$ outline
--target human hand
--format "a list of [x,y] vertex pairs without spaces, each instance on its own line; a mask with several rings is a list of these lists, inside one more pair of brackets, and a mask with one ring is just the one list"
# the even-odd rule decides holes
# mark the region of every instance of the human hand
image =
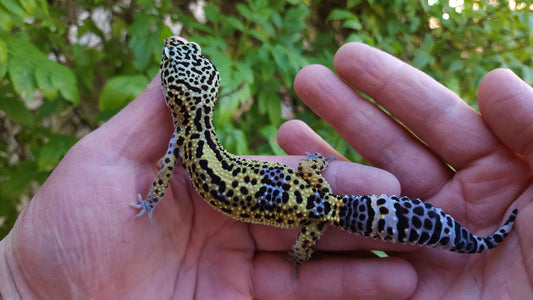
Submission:
[[[19,297],[66,299],[79,298],[128,299],[197,299],[303,298],[307,299],[363,297],[367,299],[377,299],[409,296],[414,288],[414,272],[409,264],[398,258],[381,259],[371,258],[355,260],[347,257],[328,256],[302,266],[298,279],[293,278],[294,265],[284,259],[295,240],[298,231],[242,223],[229,218],[211,208],[199,198],[182,168],[177,168],[166,195],[154,212],[152,224],[146,218],[132,219],[138,212],[127,205],[136,200],[138,191],[145,195],[160,165],[158,161],[164,153],[173,129],[170,114],[164,103],[159,78],[156,78],[139,97],[108,122],[84,138],[71,149],[20,216],[10,234],[0,242],[0,294],[5,300]],[[399,192],[397,180],[386,171],[349,163],[335,162],[325,173],[334,189],[359,190],[368,193]],[[296,166],[301,157],[260,157]],[[342,240],[330,239],[331,243],[342,244]],[[396,274],[407,274],[408,281]]]
[[[331,124],[347,142],[373,165],[391,172],[400,181],[402,194],[430,202],[450,214],[472,232],[479,236],[488,235],[498,228],[514,207],[519,209],[514,229],[500,246],[481,254],[458,254],[437,249],[399,246],[388,254],[407,260],[416,269],[416,275],[398,273],[412,286],[411,280],[417,281],[413,299],[460,299],[464,298],[501,299],[532,299],[533,250],[531,167],[533,163],[533,117],[533,89],[508,70],[494,70],[485,77],[479,87],[478,101],[481,114],[473,110],[456,95],[428,76],[387,54],[363,44],[351,43],[340,48],[334,59],[334,66],[340,78],[327,68],[316,65],[305,67],[295,79],[295,89],[300,98],[320,116]],[[289,155],[305,151],[321,151],[326,155],[340,155],[333,151],[301,121],[290,121],[279,130],[278,141]],[[358,94],[350,85],[368,95],[391,114],[393,119]],[[345,244],[341,247],[352,248],[355,245]],[[329,247],[321,243],[319,247]]]

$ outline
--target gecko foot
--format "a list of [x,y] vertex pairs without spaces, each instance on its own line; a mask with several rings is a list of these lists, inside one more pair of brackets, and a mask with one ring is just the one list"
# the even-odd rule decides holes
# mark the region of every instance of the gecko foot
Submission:
[[304,160],[322,159],[323,159],[327,162],[332,161],[330,160],[335,160],[338,158],[335,156],[333,156],[325,158],[323,156],[321,153],[317,152],[313,154],[310,154],[312,153],[306,151],[305,153],[308,157],[303,159],[306,159]]
[[303,262],[297,258],[296,253],[293,251],[289,251],[287,256],[285,256],[285,260],[294,263],[294,268],[293,279],[297,279],[300,267],[301,266]]
[[152,222],[152,216],[153,206],[147,204],[147,200],[143,200],[141,194],[138,194],[138,199],[139,204],[135,203],[129,203],[129,206],[134,208],[139,209],[140,207],[141,211],[135,216],[135,220],[136,219],[141,216],[146,212],[147,212],[148,216],[150,222]]

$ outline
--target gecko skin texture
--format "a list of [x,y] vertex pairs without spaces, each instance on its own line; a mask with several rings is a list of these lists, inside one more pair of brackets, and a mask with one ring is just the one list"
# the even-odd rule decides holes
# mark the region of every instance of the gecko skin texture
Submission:
[[139,194],[139,204],[131,203],[132,207],[141,209],[136,218],[147,212],[150,221],[154,209],[164,195],[179,157],[198,193],[214,208],[232,218],[246,222],[264,224],[280,227],[302,227],[291,252],[291,257],[298,267],[311,258],[312,249],[326,229],[327,225],[333,225],[352,233],[388,241],[441,248],[462,253],[479,253],[497,246],[506,237],[513,227],[517,211],[513,210],[504,225],[494,233],[486,237],[477,237],[440,209],[416,199],[383,195],[340,196],[332,193],[329,185],[321,175],[331,158],[324,158],[320,153],[310,154],[300,162],[296,170],[285,165],[241,158],[226,151],[217,139],[212,119],[213,109],[218,96],[219,74],[215,66],[201,54],[200,46],[192,42],[186,43],[174,38],[165,40],[161,65],[161,78],[166,102],[172,114],[175,130],[171,139],[160,170],[153,182],[147,198],[143,200]]

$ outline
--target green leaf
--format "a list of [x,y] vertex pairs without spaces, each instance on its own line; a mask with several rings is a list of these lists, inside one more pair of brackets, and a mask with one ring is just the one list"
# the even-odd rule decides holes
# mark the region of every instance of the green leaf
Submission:
[[219,23],[220,21],[220,15],[221,17],[220,9],[218,6],[211,3],[209,3],[203,7],[205,15],[207,20],[213,23]]
[[350,20],[345,20],[343,23],[343,27],[346,28],[356,30],[361,30],[363,27],[361,23],[356,19],[348,19]]
[[273,94],[268,97],[268,102],[267,109],[268,115],[270,120],[273,125],[278,126],[281,122],[281,103],[279,97],[276,96],[278,95]]
[[[274,13],[271,18],[273,25],[278,28],[282,27],[282,24],[283,20],[281,15],[277,13]],[[268,23],[264,23],[266,24],[262,24],[269,33],[271,35],[275,35],[276,33],[276,32],[273,26]]]
[[161,45],[159,30],[156,26],[154,17],[150,15],[140,13],[136,13],[134,17],[134,21],[128,29],[131,35],[131,39],[128,45],[134,54],[134,64],[138,70],[146,70],[149,64],[152,60],[155,48],[153,47],[157,44],[157,52],[160,53]]
[[254,81],[254,72],[252,68],[252,66],[247,63],[240,62],[236,64],[236,69],[234,73],[236,78],[234,79],[238,82],[243,83],[249,83]]
[[352,12],[340,9],[333,9],[328,16],[326,20],[327,21],[336,20],[340,20],[349,19],[354,17],[354,15]]
[[99,99],[99,106],[100,110],[110,110],[120,108],[124,106],[132,100],[144,90],[149,81],[144,75],[134,75],[132,76],[118,76],[107,81],[103,89]]
[[380,258],[386,258],[390,256],[385,252],[380,250],[371,250],[374,254]]
[[277,91],[281,88],[281,84],[276,80],[272,79],[264,83],[264,87],[259,89],[257,97],[257,101],[258,105],[259,113],[268,115],[271,124],[275,126],[279,125],[281,122],[281,103]]
[[423,46],[426,51],[429,52],[433,49],[434,45],[434,43],[433,36],[429,34],[425,34],[424,37]]
[[169,37],[174,35],[170,28],[167,26],[163,26],[162,30],[159,36],[159,40],[161,41],[161,46],[163,43],[163,41]]
[[8,49],[5,43],[1,38],[0,40],[0,63],[4,63],[7,59],[8,53]]
[[286,53],[288,52],[288,49],[287,49],[281,45],[277,45],[272,49],[271,53],[277,66],[283,70],[286,70],[290,62],[288,61]]
[[33,14],[37,6],[36,2],[33,0],[19,0],[19,2],[26,12],[31,15]]
[[261,75],[262,80],[267,80],[271,79],[274,74],[276,70],[276,68],[275,64],[272,64],[271,61],[272,57],[270,56],[268,51],[264,48],[263,48],[259,50],[258,54],[261,61],[259,70]]
[[260,131],[261,136],[265,138],[267,141],[270,148],[270,149],[274,155],[279,155],[281,156],[286,154],[282,148],[278,145],[276,137],[277,135],[277,131],[278,131],[276,126],[268,125],[261,128]]
[[30,184],[34,179],[36,172],[36,165],[34,161],[22,161],[13,166],[3,170],[2,179],[0,182],[0,192],[1,198],[8,199],[15,199],[19,197],[26,191]]
[[448,71],[452,73],[460,70],[464,68],[463,63],[461,60],[453,60],[449,65],[447,69],[448,69]]
[[242,22],[238,19],[230,16],[224,20],[229,24],[236,29],[240,31],[242,31],[244,30],[244,26]]
[[240,129],[234,127],[231,122],[226,122],[221,124],[217,128],[217,136],[220,140],[221,144],[229,151],[232,153],[237,153],[240,155],[245,155],[249,154],[248,148],[248,144],[246,134]]
[[251,90],[249,84],[243,84],[238,90],[231,93],[221,98],[219,102],[220,102],[216,110],[215,110],[217,117],[217,125],[224,123],[229,121],[233,115],[237,110],[239,106],[251,97]]
[[293,51],[288,51],[287,54],[290,64],[295,72],[299,71],[300,69],[309,64],[309,62],[306,57],[300,54]]
[[411,64],[415,67],[418,68],[422,68],[429,64],[433,64],[435,60],[435,58],[429,53],[424,50],[420,49],[416,49],[415,52],[415,56]]
[[266,31],[262,30],[260,30],[252,29],[248,31],[248,34],[254,38],[262,42],[263,43],[267,42],[269,36]]
[[60,160],[67,152],[76,142],[76,138],[71,136],[61,135],[57,135],[55,134],[51,136],[49,140],[40,150],[37,162],[39,171],[49,170],[50,169],[57,165]]
[[10,31],[12,27],[12,20],[10,15],[0,4],[0,29],[2,29],[6,31]]
[[460,94],[461,90],[460,86],[460,82],[458,78],[451,77],[446,80],[445,85],[448,88],[458,94]]
[[23,18],[28,16],[24,9],[23,9],[17,1],[13,0],[3,0],[1,3],[7,10],[16,15]]
[[21,100],[10,98],[0,98],[0,110],[3,110],[9,118],[22,125],[26,127],[33,128],[35,123],[33,116],[29,110],[26,106]]
[[79,105],[79,95],[77,79],[72,70],[56,62],[49,59],[44,59],[40,64],[35,67],[35,77],[38,87],[46,98],[53,99],[57,97],[58,92],[68,101],[69,101],[76,105]]
[[141,13],[135,13],[133,23],[129,26],[128,30],[130,33],[132,37],[144,37],[149,35],[151,24],[151,19],[149,15]]
[[294,7],[287,10],[283,19],[283,26],[285,30],[289,30],[292,32],[297,32],[299,33],[306,28],[305,18],[309,15],[309,10],[304,6],[300,6],[298,7]]
[[529,67],[524,65],[522,66],[521,67],[523,80],[530,85],[533,84],[533,67]]
[[0,63],[0,79],[3,79],[5,76],[7,72],[8,68],[8,63],[6,62],[4,63]]
[[346,8],[349,9],[351,9],[359,4],[360,4],[361,0],[347,0]]
[[28,61],[18,56],[14,56],[9,62],[9,72],[10,78],[12,82],[16,92],[24,99],[28,101],[32,99],[36,89],[36,84],[35,80],[34,67],[33,65],[28,64]]
[[250,20],[252,15],[249,9],[246,5],[242,4],[237,4],[236,7],[237,9],[240,13],[245,19]]
[[16,92],[24,99],[28,101],[32,99],[37,87],[35,76],[35,71],[36,67],[48,60],[40,51],[39,49],[29,42],[16,36],[2,35],[4,36],[0,36],[5,42],[8,49],[8,70],[11,80]]
[[[154,9],[156,5],[157,4],[153,1],[147,0],[139,0],[137,1],[139,5],[146,9]],[[97,3],[101,1],[96,1]]]
[[232,65],[233,63],[231,59],[224,53],[214,48],[204,48],[203,51],[205,53],[209,52],[209,56],[211,60],[216,66],[219,71],[221,78],[221,83],[224,88],[233,87],[233,88],[239,84],[237,83],[233,84],[232,79]]
[[53,61],[49,61],[47,64],[50,69],[51,77],[53,86],[57,89],[64,98],[69,101],[76,105],[79,105],[80,98],[77,84],[77,80],[74,73],[67,67]]
[[39,0],[39,2],[43,12],[44,12],[45,16],[49,16],[49,6],[47,1],[45,0]]
[[37,111],[38,115],[38,118],[48,118],[53,117],[54,114],[60,113],[59,109],[62,102],[63,101],[57,100],[47,100],[49,101],[44,101]]
[[47,64],[40,64],[35,71],[35,77],[40,90],[46,98],[51,99],[56,98],[58,90],[54,85],[52,79],[53,75],[51,74]]
[[151,48],[149,43],[147,43],[146,39],[142,37],[133,37],[129,44],[130,49],[133,51],[135,59],[135,66],[140,70],[144,70],[148,64],[151,60],[152,54]]
[[528,27],[527,25],[528,30],[527,35],[528,33],[528,39],[531,45],[532,42],[533,44],[533,15],[529,14],[528,19]]

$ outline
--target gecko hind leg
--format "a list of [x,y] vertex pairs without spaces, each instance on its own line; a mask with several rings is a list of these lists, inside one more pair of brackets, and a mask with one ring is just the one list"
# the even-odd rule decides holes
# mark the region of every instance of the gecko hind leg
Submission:
[[[290,260],[295,263],[295,277],[297,276],[300,266],[311,258],[313,251],[312,247],[317,243],[327,226],[327,222],[315,222],[304,224],[301,229],[296,241],[291,252],[289,252]],[[321,174],[327,167],[330,160],[337,159],[334,157],[325,158],[322,154],[318,153],[313,154],[306,152],[308,157],[301,160],[296,171],[300,177],[322,194],[330,192],[330,186]]]
[[318,223],[312,223],[302,226],[292,250],[289,253],[289,260],[295,263],[295,267],[294,276],[297,277],[299,270],[300,266],[311,258],[313,251],[312,247],[316,244],[324,232],[327,226],[327,222],[320,222]]

